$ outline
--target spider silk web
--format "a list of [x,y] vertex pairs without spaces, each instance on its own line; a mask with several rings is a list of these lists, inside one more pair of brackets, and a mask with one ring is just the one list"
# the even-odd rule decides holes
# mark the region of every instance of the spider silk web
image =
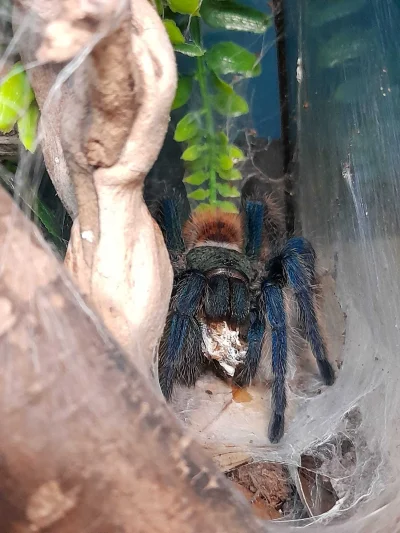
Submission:
[[[400,256],[398,199],[399,194],[400,70],[398,66],[400,7],[398,0],[349,0],[335,3],[335,11],[325,18],[320,16],[321,0],[284,0],[285,34],[277,37],[285,40],[289,89],[289,108],[292,163],[289,176],[283,176],[283,149],[277,138],[258,139],[252,131],[266,122],[272,115],[258,116],[259,108],[251,105],[257,90],[264,90],[250,80],[243,82],[238,90],[250,100],[251,113],[241,120],[226,120],[222,125],[230,140],[240,142],[249,159],[241,166],[244,176],[262,176],[285,208],[289,186],[294,209],[295,233],[304,235],[313,243],[318,255],[325,300],[323,308],[331,357],[337,367],[337,380],[331,388],[322,387],[312,357],[300,345],[288,372],[290,386],[287,422],[284,438],[278,445],[271,446],[267,438],[269,392],[262,388],[252,388],[246,401],[233,402],[230,388],[210,376],[203,377],[194,390],[180,389],[173,406],[178,416],[214,456],[220,455],[223,469],[247,458],[285,463],[309,516],[298,517],[295,512],[267,525],[271,531],[293,531],[303,528],[350,533],[400,531],[398,524],[400,451],[398,434],[400,403],[397,391],[400,335],[399,272]],[[0,167],[2,178],[27,213],[46,177],[40,156],[22,154],[15,174],[3,160]],[[170,184],[185,198],[180,150],[172,142],[174,119],[159,161],[147,179],[145,195],[150,204]],[[3,61],[15,57],[21,33],[9,35],[10,6],[5,3],[0,9],[1,50]],[[314,470],[322,481],[310,496],[305,495],[298,467],[304,464],[304,456],[315,458]],[[274,50],[271,32],[260,38],[248,35],[246,43],[260,52],[261,64]],[[72,342],[68,323],[51,325],[52,314],[43,306],[50,330]],[[334,505],[324,513],[321,504],[327,484],[336,495]],[[58,83],[64,83],[77,67],[75,63],[67,66]],[[265,4],[257,0],[252,5],[265,10]],[[281,114],[276,94],[276,114]],[[5,394],[12,395],[12,382]],[[59,205],[61,219],[67,216]],[[79,376],[84,381],[89,386],[88,376]],[[58,98],[56,86],[51,97]]]

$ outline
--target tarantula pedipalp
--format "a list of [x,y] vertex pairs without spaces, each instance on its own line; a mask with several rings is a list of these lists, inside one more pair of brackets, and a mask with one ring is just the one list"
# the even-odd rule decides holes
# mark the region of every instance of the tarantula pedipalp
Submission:
[[224,378],[229,377],[207,352],[204,334],[204,325],[227,324],[238,331],[245,348],[244,356],[237,365],[232,379],[234,384],[245,388],[256,377],[266,344],[270,343],[272,382],[272,412],[268,433],[271,443],[278,443],[283,436],[286,404],[286,374],[288,354],[288,335],[292,326],[287,314],[285,299],[290,298],[296,305],[297,329],[310,346],[324,383],[331,386],[335,378],[333,369],[327,358],[327,350],[317,310],[316,297],[317,284],[315,267],[316,255],[310,243],[302,237],[292,237],[282,244],[281,237],[283,232],[278,213],[272,199],[265,195],[261,200],[250,197],[243,197],[240,215],[227,213],[214,209],[192,214],[182,230],[177,205],[172,198],[162,201],[160,221],[175,273],[173,293],[166,325],[159,351],[159,381],[164,396],[170,400],[175,382],[191,387],[208,368]]

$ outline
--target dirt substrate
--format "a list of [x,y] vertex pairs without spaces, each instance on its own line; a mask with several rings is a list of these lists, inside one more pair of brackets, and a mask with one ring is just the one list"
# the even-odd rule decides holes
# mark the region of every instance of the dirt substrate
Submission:
[[265,520],[274,520],[282,518],[294,520],[322,514],[330,510],[335,504],[338,498],[328,478],[317,473],[319,468],[314,458],[303,455],[300,468],[295,469],[297,477],[296,483],[285,466],[277,463],[259,462],[243,465],[225,474],[248,500],[256,516]]
[[289,477],[286,468],[279,464],[260,462],[241,466],[227,474],[227,476],[243,494],[251,504],[255,514],[260,518],[265,519],[277,519],[283,517],[282,508],[285,502],[292,497],[293,489],[289,482]]

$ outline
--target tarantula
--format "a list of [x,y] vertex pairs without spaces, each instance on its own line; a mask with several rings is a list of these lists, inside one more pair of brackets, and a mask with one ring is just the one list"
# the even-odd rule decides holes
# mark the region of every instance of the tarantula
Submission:
[[212,369],[220,378],[228,379],[229,375],[211,358],[207,348],[207,326],[215,329],[221,323],[227,323],[230,329],[236,331],[245,347],[244,355],[235,368],[232,380],[235,385],[245,387],[256,377],[262,357],[267,353],[271,353],[272,387],[272,413],[268,431],[269,441],[278,443],[283,436],[286,404],[286,386],[285,381],[288,353],[288,335],[293,327],[289,301],[295,302],[296,329],[309,344],[316,359],[321,376],[325,384],[332,385],[335,378],[333,369],[327,358],[327,348],[321,328],[316,301],[318,284],[315,267],[316,255],[312,245],[303,237],[293,237],[284,242],[283,220],[271,196],[242,195],[240,215],[223,212],[217,208],[193,213],[182,227],[178,204],[172,197],[161,202],[158,220],[162,228],[174,271],[174,286],[166,325],[159,351],[159,381],[164,396],[170,400],[175,382],[191,387],[207,369]]

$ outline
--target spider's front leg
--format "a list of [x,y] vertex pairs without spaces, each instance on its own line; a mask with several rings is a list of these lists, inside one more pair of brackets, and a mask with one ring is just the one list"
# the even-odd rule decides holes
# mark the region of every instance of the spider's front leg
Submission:
[[247,387],[256,376],[262,353],[262,348],[265,331],[266,328],[263,314],[258,307],[250,312],[250,323],[247,338],[248,345],[247,350],[246,357],[243,363],[238,366],[235,372],[233,380],[236,385],[240,387]]
[[272,385],[272,414],[269,425],[268,434],[271,443],[278,443],[284,434],[284,420],[286,405],[286,388],[285,381],[287,365],[287,326],[284,297],[282,286],[273,276],[269,276],[262,284],[261,301],[261,305],[271,329],[271,345],[273,382]]
[[161,389],[166,399],[170,400],[173,390],[174,383],[178,382],[192,387],[203,372],[206,361],[202,353],[202,332],[196,316],[202,301],[206,288],[206,277],[198,271],[190,271],[177,283],[176,292],[172,301],[171,307],[163,337],[160,344],[159,355],[159,380]]
[[158,366],[160,386],[164,395],[167,400],[171,399],[174,383],[178,382],[190,386],[194,384],[203,371],[205,362],[202,352],[202,333],[196,316],[202,302],[206,288],[206,278],[201,272],[194,270],[185,271],[186,265],[184,258],[185,247],[182,234],[180,214],[177,202],[173,199],[167,198],[161,202],[158,214],[158,222],[163,231],[165,240],[175,272],[174,290],[166,325],[159,347],[159,362]]
[[268,432],[269,440],[273,443],[277,443],[282,438],[284,430],[284,418],[286,406],[286,394],[285,381],[287,362],[287,330],[282,278],[283,277],[273,270],[261,284],[261,294],[258,300],[257,309],[252,311],[248,336],[248,349],[244,363],[237,370],[234,377],[235,384],[243,387],[249,385],[256,375],[262,354],[263,343],[267,325],[268,324],[271,332],[273,381],[272,388],[272,414]]
[[298,309],[298,318],[302,333],[309,343],[314,356],[317,362],[320,373],[326,385],[332,385],[335,378],[334,371],[327,357],[327,350],[325,341],[320,327],[316,302],[316,292],[315,252],[309,242],[303,238],[292,238],[286,244],[279,255],[270,260],[267,266],[268,275],[261,285],[261,295],[258,301],[257,310],[254,314],[250,326],[248,339],[249,343],[248,353],[244,364],[235,375],[235,382],[242,387],[249,384],[256,374],[262,353],[262,345],[267,323],[271,332],[272,371],[273,375],[272,394],[272,415],[269,427],[269,438],[271,442],[276,443],[282,438],[284,430],[284,419],[286,404],[286,387],[285,382],[287,363],[287,324],[284,295],[284,288],[288,287],[293,293]]
[[316,254],[310,243],[306,239],[299,237],[294,237],[287,242],[278,256],[271,260],[267,266],[268,274],[267,278],[262,285],[262,296],[264,300],[266,316],[271,329],[273,383],[272,388],[272,415],[269,428],[269,437],[272,442],[277,442],[281,439],[284,429],[284,416],[286,404],[285,378],[287,363],[287,336],[286,317],[283,292],[283,287],[288,286],[293,293],[298,309],[298,320],[303,335],[310,345],[313,354],[316,359],[321,376],[326,385],[332,385],[335,378],[333,369],[327,357],[327,349],[319,322],[316,301],[316,277],[315,264]]
[[313,354],[316,360],[322,379],[326,385],[332,385],[335,380],[335,375],[332,366],[327,357],[327,348],[321,329],[316,301],[316,275],[315,264],[316,254],[311,244],[304,238],[298,237],[294,237],[287,242],[282,251],[281,257],[286,283],[293,291],[298,308],[299,319],[299,323],[303,335],[310,345]]

